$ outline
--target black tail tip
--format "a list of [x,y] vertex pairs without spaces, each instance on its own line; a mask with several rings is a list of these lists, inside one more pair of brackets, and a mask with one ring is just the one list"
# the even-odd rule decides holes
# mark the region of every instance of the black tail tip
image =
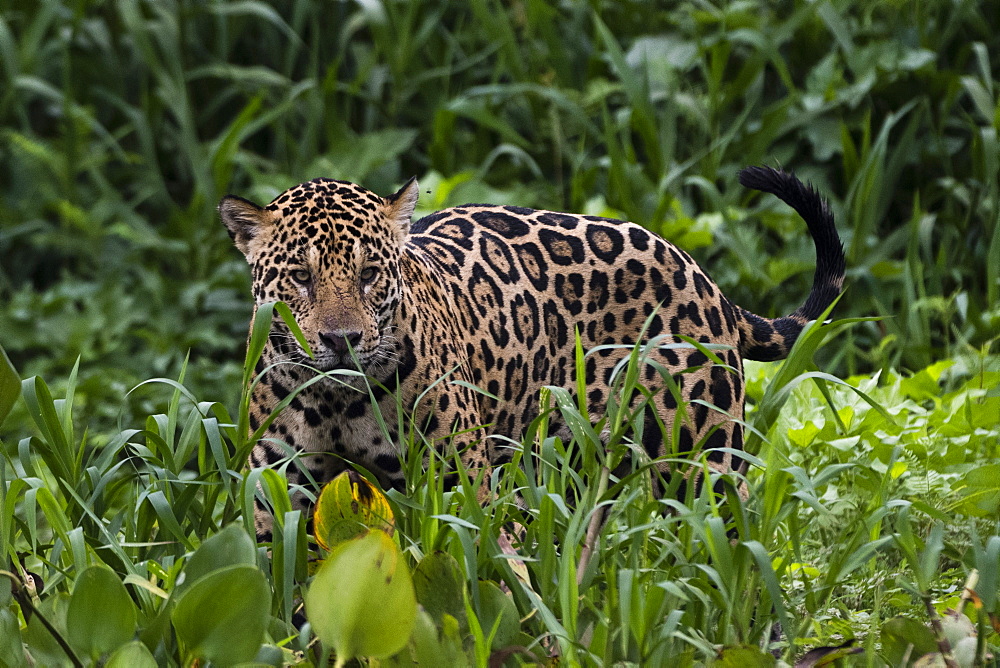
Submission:
[[811,230],[833,228],[833,219],[828,204],[811,185],[803,183],[792,173],[765,166],[751,166],[741,170],[738,175],[739,182],[745,187],[775,195],[798,212],[804,219]]
[[773,193],[777,190],[784,190],[790,182],[798,182],[793,174],[765,166],[749,166],[740,170],[738,177],[740,184],[745,187],[764,192]]

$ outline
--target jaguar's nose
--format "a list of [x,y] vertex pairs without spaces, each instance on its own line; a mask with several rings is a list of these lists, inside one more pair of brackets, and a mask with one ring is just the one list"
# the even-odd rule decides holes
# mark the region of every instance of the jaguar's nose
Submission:
[[331,351],[339,354],[343,354],[348,352],[349,347],[356,351],[361,343],[362,335],[360,331],[340,329],[324,332],[320,332],[319,337],[322,343]]

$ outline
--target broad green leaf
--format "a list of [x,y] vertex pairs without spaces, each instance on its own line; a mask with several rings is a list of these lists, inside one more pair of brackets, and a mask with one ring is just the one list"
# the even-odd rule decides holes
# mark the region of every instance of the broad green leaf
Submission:
[[234,565],[256,565],[256,559],[254,542],[239,523],[232,523],[203,542],[189,559],[185,567],[183,580],[177,585],[174,592],[175,596],[181,593],[201,578],[217,570]]
[[923,401],[935,398],[940,394],[939,382],[942,374],[955,363],[950,360],[944,360],[936,363],[900,380],[899,387],[903,394],[918,401]]
[[343,472],[324,486],[316,505],[313,516],[316,540],[324,550],[329,551],[339,543],[354,538],[368,529],[377,529],[392,535],[394,518],[391,508],[385,495],[360,474],[352,470]]
[[768,668],[776,664],[776,658],[764,652],[760,648],[746,645],[738,645],[721,649],[715,659],[709,665],[715,668]]
[[985,464],[969,470],[960,482],[959,491],[964,497],[959,509],[966,514],[981,517],[994,515],[1000,507],[1000,464]]
[[155,668],[158,664],[149,650],[141,641],[134,641],[120,647],[110,656],[105,664],[105,668]]
[[94,658],[117,648],[131,639],[136,631],[137,612],[132,600],[120,579],[109,567],[97,565],[86,569],[77,577],[67,611],[67,627],[68,639],[72,646],[83,654]]
[[390,656],[403,648],[409,639],[415,622],[417,608],[412,580],[401,553],[390,537],[381,531],[371,531],[362,536],[340,544],[319,569],[305,597],[308,618],[316,635],[325,643],[335,649],[339,663],[358,656]]
[[[18,618],[12,610],[3,606],[0,610],[0,665],[16,668],[27,665],[25,658]],[[0,587],[6,589],[8,582],[4,577],[0,582]]]
[[271,600],[269,587],[263,573],[254,566],[240,564],[216,570],[193,583],[178,599],[171,617],[178,639],[187,652],[194,656],[221,664],[230,664],[252,661],[264,640],[264,634],[270,614]]
[[491,647],[494,651],[510,644],[520,627],[520,617],[512,598],[501,590],[493,581],[479,581],[478,586],[480,599],[479,622],[485,636],[497,628],[492,638]]
[[20,379],[16,371],[2,346],[0,346],[0,426],[9,413],[20,394],[21,386]]
[[449,615],[445,614],[440,623],[441,629],[440,634],[436,625],[426,610],[419,610],[411,642],[416,660],[417,666],[451,666],[468,665],[472,662],[464,655],[458,621]]
[[[71,661],[61,646],[41,621],[39,615],[32,615],[22,634],[24,640],[36,665],[43,666],[62,666],[69,665]],[[70,599],[70,594],[64,592],[60,592],[55,595],[44,597],[37,609],[53,627],[65,638],[67,634],[66,627],[67,610]]]
[[881,639],[882,649],[882,657],[892,665],[899,665],[902,659],[908,652],[911,657],[918,657],[937,651],[937,644],[931,631],[921,622],[909,618],[898,617],[885,621],[882,627]]
[[465,579],[458,563],[452,555],[442,551],[436,551],[425,556],[418,564],[413,574],[413,582],[417,600],[427,612],[435,623],[439,623],[443,615],[448,614],[463,623],[465,619]]

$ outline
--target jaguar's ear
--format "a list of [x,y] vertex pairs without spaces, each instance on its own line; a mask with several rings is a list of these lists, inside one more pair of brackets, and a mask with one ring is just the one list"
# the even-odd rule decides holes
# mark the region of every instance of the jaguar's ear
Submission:
[[386,198],[389,208],[389,216],[398,223],[400,234],[400,243],[404,242],[409,234],[411,219],[418,199],[419,185],[415,177],[411,177],[397,192]]
[[228,195],[221,200],[218,208],[221,218],[237,248],[246,256],[249,250],[249,243],[259,232],[261,228],[269,223],[264,209],[249,201],[236,196]]

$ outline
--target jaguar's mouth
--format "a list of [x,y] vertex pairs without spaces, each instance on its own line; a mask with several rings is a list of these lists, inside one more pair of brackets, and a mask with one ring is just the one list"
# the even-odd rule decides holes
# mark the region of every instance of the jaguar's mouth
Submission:
[[341,355],[334,353],[325,353],[317,354],[315,358],[311,359],[306,356],[303,351],[303,363],[316,369],[323,372],[339,370],[364,371],[366,366],[364,358],[357,354],[353,357],[347,354]]
[[366,365],[366,355],[357,351],[340,353],[324,350],[313,350],[314,356],[310,357],[309,355],[292,336],[277,332],[272,332],[269,337],[270,344],[278,357],[290,362],[310,367],[322,372],[345,369],[355,371],[363,371]]
[[274,353],[273,362],[282,362],[313,369],[322,373],[344,370],[357,372],[383,380],[390,375],[400,362],[404,355],[397,347],[396,339],[390,335],[383,335],[372,349],[365,350],[355,350],[343,352],[312,348],[314,356],[310,357],[294,338],[288,334],[272,332],[269,338],[270,344]]

